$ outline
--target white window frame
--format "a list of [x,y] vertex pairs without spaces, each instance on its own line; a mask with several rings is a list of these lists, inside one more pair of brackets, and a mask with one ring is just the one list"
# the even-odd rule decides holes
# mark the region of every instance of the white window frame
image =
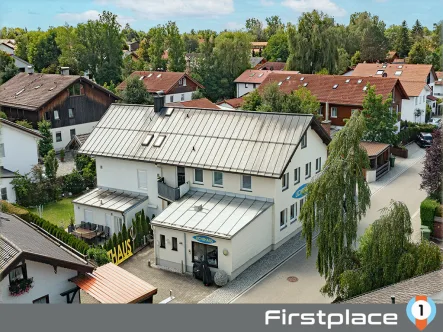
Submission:
[[69,108],[68,111],[68,116],[70,119],[74,118],[74,110],[73,108]]
[[[194,183],[197,184],[204,184],[204,173],[203,169],[194,169]],[[201,171],[202,173],[202,181],[197,181],[196,178],[196,171]]]
[[296,184],[300,183],[301,178],[300,175],[300,167],[298,167],[294,169],[294,184]]
[[54,120],[60,120],[60,115],[58,110],[54,110],[53,113],[54,111]]
[[248,83],[245,83],[245,88],[248,88]]
[[[298,216],[297,215],[297,209],[298,205],[296,201],[295,203],[293,203],[290,207],[290,214],[289,212],[290,222],[291,224],[296,221]],[[293,210],[293,216],[291,216],[292,212]]]
[[[223,172],[215,171],[213,171],[212,182],[213,182],[213,186],[216,187],[221,187],[222,189],[224,182],[224,176]],[[216,184],[215,181],[215,175],[216,173],[220,173],[221,175],[221,184]]]
[[[280,230],[281,230],[287,227],[287,208],[283,209],[285,210],[280,211]],[[283,219],[283,224],[282,222]]]
[[289,173],[285,173],[282,177],[282,191],[284,191],[288,189],[289,187]]
[[187,85],[186,79],[184,76],[183,79],[182,85],[185,86]]
[[301,149],[303,149],[307,147],[307,132],[305,132],[302,137],[301,142]]
[[305,179],[307,179],[311,177],[312,170],[311,167],[311,162],[309,162],[305,164]]
[[[147,170],[143,170],[137,169],[137,179],[138,189],[148,190],[148,174]],[[145,183],[141,182],[142,178],[142,176],[146,178],[146,179]],[[146,186],[143,186],[144,185]]]
[[5,156],[5,152],[4,143],[0,143],[0,158],[4,158]]
[[[252,192],[252,176],[250,175],[241,175],[241,182],[240,186],[242,191],[245,191]],[[244,187],[244,177],[249,177],[250,179],[250,188]]]
[[[337,118],[338,110],[338,108],[336,107],[331,107],[331,118]],[[334,113],[335,110],[335,115]]]
[[321,157],[320,157],[316,159],[316,173],[319,173],[321,170]]

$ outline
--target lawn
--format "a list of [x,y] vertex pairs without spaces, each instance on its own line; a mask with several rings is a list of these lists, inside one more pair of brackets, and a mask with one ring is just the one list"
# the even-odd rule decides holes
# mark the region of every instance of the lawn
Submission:
[[[70,222],[70,216],[74,217],[74,210],[72,202],[74,198],[65,198],[57,202],[51,203],[46,204],[43,208],[42,218],[47,220],[52,223],[65,229],[67,228]],[[30,209],[30,211],[38,215],[37,209]]]

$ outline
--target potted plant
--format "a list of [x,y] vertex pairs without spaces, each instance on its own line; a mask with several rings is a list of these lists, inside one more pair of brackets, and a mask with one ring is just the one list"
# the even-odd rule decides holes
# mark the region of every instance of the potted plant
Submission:
[[65,156],[65,150],[63,149],[61,150],[60,151],[60,156],[61,162],[64,162]]
[[23,279],[17,280],[11,283],[9,287],[9,291],[11,296],[19,296],[29,291],[33,286],[33,278],[29,278],[27,279]]
[[70,219],[70,223],[68,227],[68,232],[70,233],[74,231],[75,229],[75,223],[74,218],[71,214]]

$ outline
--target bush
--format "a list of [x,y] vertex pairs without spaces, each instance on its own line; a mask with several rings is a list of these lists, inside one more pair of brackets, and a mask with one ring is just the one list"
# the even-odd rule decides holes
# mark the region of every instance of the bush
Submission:
[[65,175],[62,179],[63,186],[62,187],[64,192],[70,192],[75,195],[80,193],[84,191],[86,189],[85,182],[81,174],[76,170],[74,170],[71,174]]
[[421,203],[420,208],[420,216],[422,225],[428,226],[431,230],[432,232],[436,210],[439,205],[437,201],[427,198]]
[[105,249],[101,248],[91,248],[87,250],[87,255],[89,259],[93,259],[97,264],[99,266],[105,265],[106,264],[110,262],[110,260]]
[[435,216],[440,217],[442,217],[443,215],[443,205],[439,205],[436,210],[435,212]]

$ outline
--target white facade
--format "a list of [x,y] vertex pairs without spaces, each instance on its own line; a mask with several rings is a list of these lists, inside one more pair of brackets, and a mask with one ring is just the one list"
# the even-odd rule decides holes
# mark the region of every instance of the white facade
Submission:
[[[0,281],[0,303],[21,304],[26,303],[30,304],[34,301],[47,295],[49,296],[49,303],[56,304],[67,303],[67,299],[66,296],[60,296],[60,294],[75,287],[75,285],[68,280],[76,276],[78,271],[57,267],[57,273],[54,273],[54,269],[52,265],[26,260],[27,278],[33,278],[33,286],[28,292],[18,296],[9,296],[9,278],[7,277]],[[73,303],[80,303],[80,292],[77,292],[75,297]]]
[[0,43],[0,51],[2,51],[10,55],[13,54],[14,54],[14,49],[13,49],[10,47],[2,43]]
[[91,133],[93,129],[99,121],[94,121],[96,122],[92,122],[56,128],[52,128],[51,131],[53,138],[53,145],[55,150],[58,151],[65,148],[67,144],[71,141],[72,137],[71,136],[71,130],[75,130],[74,135],[87,134]]
[[182,93],[170,94],[165,95],[165,103],[180,102],[187,101],[191,101],[192,99],[192,93],[194,92],[186,92]]
[[[419,96],[409,96],[409,100],[407,99],[402,99],[401,118],[403,120],[420,123],[425,123],[427,101],[426,97],[431,94],[430,88],[425,85]],[[415,112],[418,108],[423,112],[418,116],[415,115]]]
[[[438,84],[440,85],[434,85],[433,91],[433,95],[438,98],[443,98],[443,84]],[[440,83],[442,83],[441,81]]]
[[[251,191],[241,190],[241,174],[223,173],[223,188],[213,186],[213,171],[203,170],[203,182],[196,183],[193,168],[185,168],[185,181],[189,181],[192,190],[199,190],[224,194],[244,196],[247,198],[273,201],[273,205],[230,239],[221,238],[216,236],[209,236],[215,243],[210,245],[218,247],[218,268],[226,272],[232,280],[245,269],[255,262],[268,252],[277,248],[301,231],[301,224],[298,219],[301,204],[305,199],[304,195],[299,192],[318,173],[325,163],[327,156],[327,147],[313,129],[307,130],[307,146],[303,149],[299,146],[285,172],[284,176],[288,180],[286,188],[282,188],[282,179],[278,179],[252,176],[251,181]],[[168,228],[157,225],[154,227],[156,263],[165,266],[181,271],[192,272],[192,242],[197,242],[192,236],[200,235],[188,231]],[[161,165],[161,173],[168,185],[174,188],[177,184],[176,167]],[[177,251],[172,250],[172,237],[179,239]],[[282,226],[280,222],[281,211],[285,211],[286,221]],[[160,235],[165,235],[166,243],[165,248],[161,247]],[[291,208],[294,204],[294,217],[291,219]],[[310,169],[310,176],[306,175],[306,168]],[[229,251],[227,255],[223,255],[225,250]],[[316,170],[316,165],[320,165],[320,169]],[[298,198],[294,198],[297,192],[299,193]],[[218,269],[210,267],[213,272]],[[298,175],[297,181],[295,177],[296,171]],[[163,208],[168,207],[164,203]]]
[[236,86],[237,98],[241,97],[246,94],[253,91],[253,90],[257,89],[260,85],[259,83],[236,83]]
[[[38,142],[39,138],[33,134],[2,122],[0,129],[0,153],[5,153],[0,156],[1,163],[0,166],[12,172],[18,172],[23,175],[30,172],[33,166],[38,163]],[[6,190],[7,196],[7,200],[12,203],[15,203],[16,199],[14,191],[11,184],[12,178],[0,178],[0,189]]]

